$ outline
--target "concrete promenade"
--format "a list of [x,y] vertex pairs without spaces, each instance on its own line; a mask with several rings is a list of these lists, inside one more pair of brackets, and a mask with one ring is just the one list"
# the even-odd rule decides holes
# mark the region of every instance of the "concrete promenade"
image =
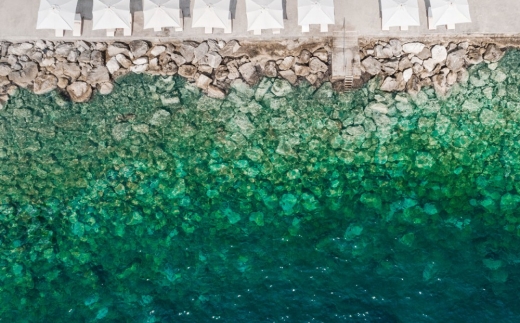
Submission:
[[[336,14],[336,27],[329,26],[329,33],[320,33],[317,25],[311,27],[311,33],[302,33],[300,28],[297,24],[297,0],[284,0],[286,17],[284,30],[278,35],[273,35],[270,30],[263,31],[261,36],[254,36],[251,32],[247,32],[247,23],[244,0],[232,0],[233,30],[232,34],[224,34],[222,30],[215,30],[213,35],[203,33],[203,28],[191,28],[192,21],[189,16],[193,6],[193,1],[181,0],[185,16],[183,32],[166,31],[155,32],[151,29],[143,30],[142,0],[131,0],[131,10],[134,14],[133,34],[129,37],[123,37],[122,30],[118,30],[114,38],[105,37],[105,30],[92,31],[92,0],[79,0],[78,10],[84,18],[82,37],[72,37],[72,31],[67,31],[62,40],[81,39],[89,41],[147,39],[153,41],[184,40],[198,40],[210,38],[228,39],[269,40],[321,37],[332,36],[333,28],[341,28],[345,17],[347,30],[356,31],[359,36],[376,37],[415,37],[419,38],[437,35],[496,35],[515,36],[520,35],[520,0],[469,0],[471,17],[473,22],[468,24],[457,24],[455,30],[448,30],[444,27],[440,27],[436,30],[428,30],[426,10],[429,0],[419,0],[420,9],[421,27],[412,27],[407,31],[401,31],[397,28],[393,28],[389,31],[381,31],[380,7],[379,0],[335,0]],[[35,30],[37,15],[40,0],[0,0],[0,40],[16,41],[42,39],[57,40],[52,30]]]

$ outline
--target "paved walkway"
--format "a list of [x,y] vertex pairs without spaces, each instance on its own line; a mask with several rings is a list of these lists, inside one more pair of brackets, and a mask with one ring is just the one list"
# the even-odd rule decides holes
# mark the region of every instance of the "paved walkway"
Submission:
[[[520,35],[520,0],[469,0],[472,23],[457,25],[455,30],[448,30],[444,27],[440,27],[436,30],[432,31],[427,28],[426,4],[430,0],[419,0],[421,16],[421,27],[410,27],[410,31],[401,31],[397,28],[393,28],[389,31],[381,31],[381,24],[379,0],[335,0],[337,29],[341,27],[345,18],[347,30],[357,31],[360,36],[426,37],[430,35],[493,34]],[[191,17],[185,17],[184,22],[185,28],[183,32],[155,32],[151,29],[143,30],[142,0],[131,0],[131,9],[134,14],[134,28],[132,37],[123,37],[122,30],[118,30],[115,38],[105,37],[105,30],[92,31],[92,0],[79,0],[78,11],[85,17],[82,35],[81,39],[95,41],[113,39],[145,39],[163,41],[174,39],[186,39],[199,40],[204,38],[235,39],[250,39],[269,40],[331,36],[333,28],[329,28],[330,33],[319,33],[319,26],[311,26],[311,33],[302,34],[297,22],[297,0],[283,0],[286,4],[286,12],[285,29],[278,35],[273,35],[271,31],[264,31],[261,36],[253,36],[252,32],[247,32],[247,23],[244,0],[232,0],[232,5],[235,9],[235,18],[233,22],[233,33],[225,34],[220,30],[216,30],[213,36],[204,34],[202,28],[191,28]],[[35,30],[39,4],[40,0],[0,0],[0,39],[13,41],[43,39],[56,39],[52,30]],[[190,0],[180,0],[184,7],[184,13],[189,16]],[[78,39],[72,37],[72,31],[67,31],[63,40]]]

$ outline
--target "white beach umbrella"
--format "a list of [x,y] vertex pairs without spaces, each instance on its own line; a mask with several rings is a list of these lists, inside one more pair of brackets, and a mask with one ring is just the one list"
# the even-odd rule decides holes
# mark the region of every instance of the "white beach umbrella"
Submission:
[[37,25],[36,29],[48,29],[69,30],[73,30],[77,4],[78,0],[41,0],[38,14]]
[[180,19],[181,13],[179,4],[180,0],[143,0],[144,29],[152,28],[157,29],[164,27],[181,27],[181,23]]
[[469,7],[467,0],[430,0],[434,26],[445,25],[453,25],[457,23],[467,23],[471,22]]
[[131,28],[130,0],[94,0],[93,5],[93,30],[106,29]]
[[395,26],[420,26],[418,2],[417,0],[381,0],[382,23],[383,29]]
[[246,0],[246,7],[248,26],[247,30],[276,29],[284,29],[282,0]]
[[230,0],[195,0],[193,11],[192,23],[192,27],[196,28],[200,27],[207,28],[222,28],[227,29],[231,27],[231,23]]
[[315,24],[335,24],[334,5],[334,0],[298,0],[298,25],[302,26],[306,25]]

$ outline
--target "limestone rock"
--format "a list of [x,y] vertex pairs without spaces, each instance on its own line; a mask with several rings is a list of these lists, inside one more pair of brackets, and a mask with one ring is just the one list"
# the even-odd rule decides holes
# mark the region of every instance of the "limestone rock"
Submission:
[[378,46],[375,46],[374,51],[375,57],[380,59],[391,58],[393,55],[392,49],[389,47],[384,47],[380,45],[376,45]]
[[413,42],[411,43],[407,43],[403,45],[403,51],[408,54],[412,54],[416,55],[420,53],[424,48],[426,46],[422,43],[417,42]]
[[399,61],[396,59],[393,59],[385,61],[382,68],[384,72],[388,75],[393,75],[398,69]]
[[329,53],[323,48],[321,48],[313,52],[313,56],[316,57],[322,61],[326,63],[328,63],[329,57]]
[[307,64],[310,60],[312,56],[312,53],[309,51],[305,49],[303,49],[298,57],[298,58],[297,62],[300,64]]
[[200,74],[196,82],[196,86],[204,90],[207,90],[212,81],[212,79],[204,74]]
[[99,94],[103,95],[107,95],[111,93],[113,90],[114,86],[112,83],[108,82],[103,82],[105,83],[101,83],[97,84],[97,89]]
[[107,53],[110,58],[119,54],[125,55],[129,55],[130,52],[129,51],[128,45],[127,45],[124,43],[118,42],[116,42],[108,46]]
[[204,57],[206,56],[206,55],[209,51],[209,47],[207,43],[208,42],[202,42],[195,48],[194,53],[193,63],[196,63]]
[[213,85],[209,85],[207,89],[208,93],[208,96],[219,99],[224,99],[225,97],[225,92],[219,88]]
[[484,60],[483,59],[482,55],[479,49],[473,49],[475,50],[470,50],[467,54],[465,58],[467,64],[471,65],[475,65],[480,63]]
[[36,94],[44,94],[53,91],[57,86],[57,80],[56,76],[52,75],[41,75],[43,76],[38,76],[34,81],[33,92]]
[[309,64],[310,69],[312,73],[322,72],[324,73],[328,71],[328,65],[321,61],[320,59],[314,57],[310,59]]
[[90,85],[85,82],[81,81],[78,81],[73,83],[67,87],[67,91],[74,102],[85,102],[89,100],[91,96],[92,92],[92,89]]
[[382,68],[382,64],[376,59],[371,56],[369,56],[362,61],[362,64],[366,71],[368,73],[372,75],[376,75],[380,73]]
[[238,41],[236,40],[231,40],[226,43],[226,44],[219,52],[223,57],[227,57],[234,56],[234,55],[240,48],[241,47]]
[[294,71],[297,76],[306,76],[310,74],[310,67],[309,67],[305,65],[295,64],[294,67]]
[[403,57],[399,62],[398,70],[403,71],[407,69],[412,67],[413,66],[412,62],[407,58],[409,57]]
[[116,58],[117,57],[113,57],[107,62],[106,66],[110,74],[112,74],[118,70],[119,70],[120,66]]
[[402,46],[400,40],[396,39],[391,39],[389,42],[389,47],[391,48],[393,55],[394,56],[398,57],[401,56],[402,52]]
[[96,66],[100,66],[104,65],[104,59],[102,54],[101,51],[95,50],[93,52],[92,50],[90,57],[90,61],[91,65]]
[[214,52],[210,52],[206,54],[205,61],[207,64],[213,68],[217,68],[220,64],[222,62],[222,58],[218,53]]
[[239,71],[245,81],[249,84],[254,84],[258,82],[259,78],[258,74],[255,67],[250,61],[249,63],[244,64],[239,67]]
[[[171,59],[175,62],[177,66],[180,66],[186,63],[187,62],[185,58],[183,56],[176,53],[174,53],[170,55]],[[163,53],[162,55],[164,55]]]
[[431,48],[429,48],[425,46],[422,51],[417,54],[416,57],[422,60],[425,60],[432,57],[432,53],[430,49]]
[[69,84],[69,79],[65,77],[59,77],[58,80],[57,86],[61,89],[65,89]]
[[125,68],[129,68],[133,65],[131,60],[126,57],[126,56],[122,54],[118,54],[115,56],[118,63]]
[[408,81],[411,77],[413,75],[413,71],[412,68],[408,68],[403,71],[403,76],[404,82],[408,82]]
[[86,81],[90,84],[94,86],[98,83],[109,82],[110,78],[109,72],[107,68],[103,66],[99,67],[93,68],[87,76]]
[[263,71],[264,75],[268,77],[273,77],[271,78],[277,77],[278,74],[276,62],[275,62],[271,60],[266,63],[264,68]]
[[11,67],[7,64],[3,63],[0,63],[0,76],[8,76],[11,71]]
[[280,76],[287,80],[292,84],[295,84],[297,80],[297,77],[293,70],[287,70],[285,71],[281,71],[279,72]]
[[129,43],[129,45],[130,51],[133,57],[133,58],[137,58],[143,56],[148,52],[149,48],[149,47],[148,43],[142,40],[134,40]]
[[294,56],[288,56],[283,59],[283,60],[279,65],[279,70],[282,71],[288,70],[292,68],[296,60]]
[[32,43],[25,42],[25,43],[16,44],[9,46],[8,53],[10,54],[19,56],[28,54],[29,52],[34,46]]
[[148,57],[144,56],[146,57],[141,57],[133,60],[132,62],[136,65],[140,65],[147,64],[149,61]]
[[399,85],[395,78],[393,78],[389,76],[390,77],[385,78],[382,85],[381,84],[381,89],[382,91],[391,92],[396,91],[399,86]]
[[183,65],[179,67],[178,71],[179,75],[180,75],[186,78],[193,78],[195,75],[197,71],[197,69],[195,66],[191,65]]
[[148,65],[150,64],[143,64],[139,65],[135,65],[130,67],[130,71],[137,74],[144,73],[147,69],[148,71]]
[[150,54],[155,57],[160,55],[162,53],[166,51],[166,47],[161,45],[156,45],[151,49]]
[[500,60],[503,56],[504,52],[498,48],[495,44],[489,44],[487,47],[485,52],[483,56],[484,60],[491,62],[496,62]]
[[36,63],[32,62],[27,62],[29,63],[24,63],[23,69],[19,71],[12,71],[8,76],[10,81],[22,87],[25,87],[35,79],[38,73],[38,67]]
[[447,51],[445,47],[441,45],[436,45],[432,48],[431,52],[431,56],[432,60],[435,64],[440,63],[442,63],[447,57]]
[[463,68],[465,63],[464,56],[465,58],[465,50],[461,49],[455,51],[448,54],[446,61],[446,66],[451,70],[456,72]]

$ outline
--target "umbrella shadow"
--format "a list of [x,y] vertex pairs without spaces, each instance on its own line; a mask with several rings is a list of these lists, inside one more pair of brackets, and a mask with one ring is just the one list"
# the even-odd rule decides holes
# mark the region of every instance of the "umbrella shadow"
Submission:
[[83,1],[79,1],[77,7],[76,12],[81,14],[82,18],[88,20],[92,20],[93,18],[93,13],[92,15],[93,9],[93,0],[85,0]]
[[182,13],[183,17],[191,17],[190,8],[190,0],[180,0],[180,6]]
[[430,0],[425,0],[425,7],[427,17],[428,15],[428,8],[432,7],[431,6]]
[[135,12],[142,11],[143,11],[143,1],[141,0],[131,0],[130,3],[130,11],[133,15]]
[[237,0],[231,0],[230,3],[230,10],[231,18],[232,20],[236,19],[236,12]]
[[283,19],[288,19],[287,12],[287,0],[282,0],[283,15]]

